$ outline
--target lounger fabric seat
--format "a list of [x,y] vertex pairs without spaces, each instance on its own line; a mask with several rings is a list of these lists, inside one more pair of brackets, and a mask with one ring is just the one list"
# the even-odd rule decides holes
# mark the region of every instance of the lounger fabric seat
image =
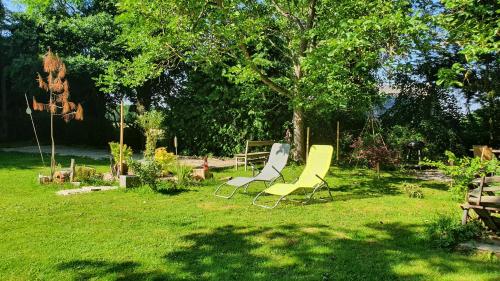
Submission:
[[[330,194],[330,198],[332,198],[328,185],[324,179],[329,170],[333,153],[333,147],[328,145],[312,145],[306,165],[298,180],[294,183],[290,184],[283,183],[275,184],[258,194],[254,199],[253,204],[265,208],[274,208],[282,200],[287,196],[298,191],[310,191],[306,201],[311,200],[314,193],[322,188],[326,188]],[[275,195],[280,196],[280,199],[272,206],[261,205],[256,203],[257,199],[264,194]]]
[[[286,165],[289,157],[290,148],[290,144],[275,143],[272,147],[270,153],[269,158],[265,166],[259,174],[254,177],[237,177],[226,182],[217,187],[215,194],[216,196],[228,199],[231,198],[240,187],[248,188],[248,185],[256,181],[260,181],[266,183],[273,183],[277,179],[281,177],[284,182],[284,178],[281,172]],[[230,195],[226,196],[219,193],[224,185],[227,185],[235,187]]]

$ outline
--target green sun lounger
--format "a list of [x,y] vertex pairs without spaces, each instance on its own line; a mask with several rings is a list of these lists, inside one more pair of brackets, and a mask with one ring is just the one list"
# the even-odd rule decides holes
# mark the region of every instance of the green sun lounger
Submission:
[[[329,170],[333,153],[333,147],[326,145],[312,145],[306,165],[298,180],[294,183],[290,184],[283,183],[275,184],[261,192],[254,198],[253,203],[254,205],[271,209],[277,206],[280,202],[293,193],[302,192],[306,195],[306,200],[300,202],[305,204],[312,200],[314,194],[324,188],[328,191],[330,197],[333,201],[333,198],[328,185],[324,178]],[[269,206],[256,203],[260,196],[264,194],[278,196],[280,196],[273,206]]]

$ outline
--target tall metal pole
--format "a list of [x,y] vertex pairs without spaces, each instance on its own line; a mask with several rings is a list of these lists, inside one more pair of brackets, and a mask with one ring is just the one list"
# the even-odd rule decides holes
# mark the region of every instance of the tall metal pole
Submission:
[[32,114],[32,111],[28,101],[26,93],[25,92],[25,97],[27,105],[27,111],[26,109],[27,114],[29,114],[31,119],[32,125],[33,127],[36,140],[39,150],[43,166],[45,166],[45,164],[42,151],[41,148],[37,134],[37,133],[35,125]]
[[124,103],[122,98],[120,106],[120,137],[119,162],[119,168],[118,175],[122,175],[123,167],[123,149],[124,129]]

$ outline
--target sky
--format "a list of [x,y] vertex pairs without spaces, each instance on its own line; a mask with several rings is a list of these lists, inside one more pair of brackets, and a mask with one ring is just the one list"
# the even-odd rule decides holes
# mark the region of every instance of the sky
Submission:
[[14,11],[18,11],[22,10],[22,5],[21,5],[15,0],[1,0],[5,7],[9,10]]

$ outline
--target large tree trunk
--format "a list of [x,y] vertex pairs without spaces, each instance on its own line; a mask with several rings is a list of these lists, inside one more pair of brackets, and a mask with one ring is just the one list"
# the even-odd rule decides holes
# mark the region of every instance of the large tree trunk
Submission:
[[305,158],[305,153],[304,128],[304,111],[300,108],[295,108],[293,114],[293,142],[294,144],[293,157],[295,161],[304,162]]

